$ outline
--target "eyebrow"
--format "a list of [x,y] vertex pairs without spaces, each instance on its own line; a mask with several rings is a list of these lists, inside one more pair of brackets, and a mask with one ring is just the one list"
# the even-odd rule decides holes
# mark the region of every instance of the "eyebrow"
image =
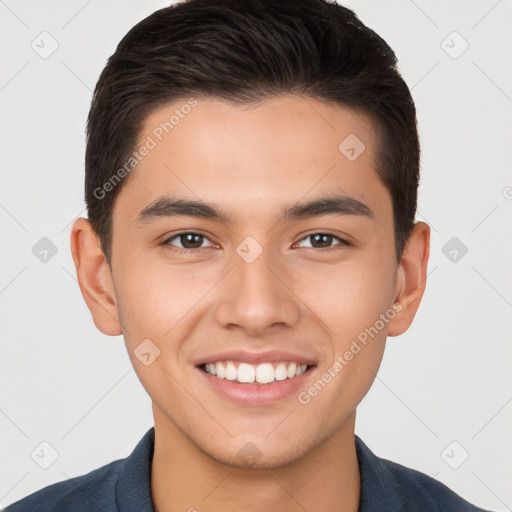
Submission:
[[[188,216],[208,220],[217,221],[227,224],[232,223],[232,218],[220,208],[204,202],[168,196],[161,196],[139,212],[136,222],[142,224],[146,224],[161,217]],[[289,221],[325,215],[353,215],[374,218],[374,214],[370,207],[353,197],[342,195],[330,195],[302,203],[282,207],[279,221]]]

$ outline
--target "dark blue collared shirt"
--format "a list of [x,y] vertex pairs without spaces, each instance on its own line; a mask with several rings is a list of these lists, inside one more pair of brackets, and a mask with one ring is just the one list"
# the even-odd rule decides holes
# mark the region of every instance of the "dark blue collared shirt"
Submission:
[[[151,468],[154,446],[154,426],[143,437],[130,455],[124,459],[119,459],[86,474],[53,484],[31,494],[4,509],[5,512],[154,512],[151,494]],[[486,512],[469,503],[438,481],[422,473],[376,456],[363,442],[359,437],[355,436],[356,448],[361,477],[361,491],[359,512]]]

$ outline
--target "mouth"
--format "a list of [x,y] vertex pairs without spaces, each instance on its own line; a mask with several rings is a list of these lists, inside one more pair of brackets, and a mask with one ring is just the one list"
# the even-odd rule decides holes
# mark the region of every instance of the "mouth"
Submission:
[[265,362],[257,364],[252,364],[230,360],[225,360],[212,363],[204,363],[196,366],[209,388],[221,396],[242,405],[258,406],[271,404],[291,396],[301,388],[306,386],[306,381],[310,379],[317,365],[311,364],[300,364],[294,361],[283,361]]
[[292,361],[270,362],[266,362],[258,364],[253,364],[228,360],[229,361],[219,361],[215,363],[207,363],[197,366],[207,373],[218,378],[236,382],[260,385],[267,385],[276,381],[281,381],[294,378],[302,374],[315,365],[302,364]]

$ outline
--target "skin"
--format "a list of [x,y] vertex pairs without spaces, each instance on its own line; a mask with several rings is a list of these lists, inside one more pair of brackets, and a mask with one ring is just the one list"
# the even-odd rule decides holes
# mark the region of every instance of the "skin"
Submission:
[[[198,105],[139,163],[116,199],[113,216],[112,271],[107,264],[91,224],[81,217],[72,224],[71,247],[80,287],[96,325],[105,335],[123,335],[134,369],[152,400],[155,426],[155,449],[150,483],[156,512],[197,511],[358,511],[360,480],[354,441],[356,407],[370,388],[382,358],[387,336],[403,334],[413,321],[425,288],[430,236],[428,224],[417,222],[399,263],[395,260],[392,201],[375,170],[376,135],[369,117],[341,106],[289,94],[247,107],[197,96]],[[315,377],[309,377],[305,390],[346,351],[360,333],[398,302],[403,309],[307,404],[300,404],[296,394],[268,406],[241,406],[217,394],[198,373],[193,361],[205,354],[238,347],[254,351],[282,349],[309,355],[316,361]],[[136,223],[138,212],[164,193],[217,205],[232,217],[231,223],[185,217],[162,217],[145,224]],[[279,222],[280,208],[323,196],[334,190],[357,199],[373,210],[373,219],[362,215],[325,215]],[[140,137],[141,142],[185,100],[160,107],[148,116]],[[356,134],[367,149],[352,162],[337,147],[349,134]],[[250,235],[264,250],[251,264],[239,256],[235,248]],[[160,356],[147,367],[133,353],[147,337],[160,349]],[[257,447],[262,456],[255,464],[244,461],[236,454],[249,441]],[[319,243],[309,236],[327,231],[352,243],[345,246],[335,237]],[[193,241],[178,237],[164,244],[173,234],[192,231],[206,236]]]

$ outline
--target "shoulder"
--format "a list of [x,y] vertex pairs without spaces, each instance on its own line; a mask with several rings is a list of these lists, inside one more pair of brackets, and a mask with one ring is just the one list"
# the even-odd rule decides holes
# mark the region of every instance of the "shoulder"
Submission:
[[397,484],[401,499],[405,502],[411,504],[408,510],[429,511],[443,511],[450,510],[464,512],[486,512],[481,509],[471,504],[444,484],[432,477],[418,471],[388,460],[380,459],[387,468],[391,477]]
[[150,482],[151,464],[154,451],[154,427],[151,427],[142,438],[128,457],[111,462],[86,474],[53,484],[37,491],[5,508],[3,512],[116,512],[122,510],[152,510]]
[[53,484],[43,488],[27,496],[4,509],[4,512],[27,512],[31,511],[46,512],[68,512],[97,511],[112,512],[116,510],[115,497],[116,484],[125,459],[119,459],[86,474]]
[[470,503],[439,481],[425,474],[392,461],[376,456],[356,435],[356,447],[361,475],[361,510],[365,512],[400,510],[411,512],[444,512],[448,510],[460,512],[487,512]]

